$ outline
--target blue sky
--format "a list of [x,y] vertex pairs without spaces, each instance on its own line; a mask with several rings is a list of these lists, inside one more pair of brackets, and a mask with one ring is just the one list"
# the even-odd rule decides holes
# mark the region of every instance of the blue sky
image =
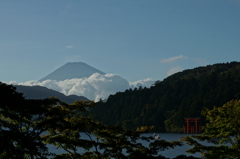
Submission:
[[37,80],[42,78],[67,62],[75,62],[79,61],[84,62],[106,73],[117,74],[131,82],[148,78],[156,80],[161,80],[165,78],[170,74],[183,69],[189,69],[210,64],[240,61],[240,0],[234,0],[133,0],[71,0],[67,1],[59,0],[44,1],[16,0],[0,2],[0,81],[7,82],[12,81],[23,82],[31,80]]

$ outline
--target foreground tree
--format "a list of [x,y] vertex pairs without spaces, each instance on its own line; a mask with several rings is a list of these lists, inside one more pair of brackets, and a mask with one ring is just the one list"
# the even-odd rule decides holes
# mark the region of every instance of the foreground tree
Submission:
[[[188,142],[186,143],[194,147],[186,151],[192,153],[200,152],[205,158],[210,159],[214,158],[223,159],[236,159],[236,158],[240,159],[240,100],[233,100],[220,107],[215,107],[211,110],[205,110],[204,114],[209,122],[203,128],[203,132],[201,135],[189,136],[184,137],[182,140]],[[215,145],[207,146],[199,143],[199,141],[205,141],[205,140]]]
[[[43,133],[44,134],[53,129],[60,128],[68,124],[74,122],[66,122],[65,120],[67,116],[71,116],[71,112],[76,111],[86,111],[86,109],[92,106],[93,102],[89,101],[81,102],[76,102],[72,105],[68,105],[55,98],[49,98],[42,100],[26,100],[21,93],[16,92],[15,87],[0,82],[0,158],[5,159],[33,158],[46,158],[50,156],[54,156],[56,155],[50,152],[49,153]],[[69,125],[68,128],[74,127],[73,125]],[[83,120],[82,120],[81,123],[88,122]],[[62,109],[67,107],[69,109]],[[83,126],[78,128],[80,130]]]
[[[126,130],[120,127],[111,126],[107,126],[95,121],[88,117],[81,117],[79,112],[85,112],[94,106],[94,102],[90,101],[77,101],[69,105],[56,98],[49,98],[42,100],[26,100],[19,92],[18,94],[13,86],[4,84],[0,82],[0,159],[32,159],[37,158],[46,159],[52,156],[54,159],[81,159],[85,158],[98,159],[108,159],[113,158],[120,159],[129,158],[127,159],[144,158],[160,158],[164,159],[165,157],[161,156],[160,152],[170,148],[182,145],[180,141],[176,141],[168,142],[162,139],[156,140],[152,137],[145,137],[140,134],[151,129],[151,127],[142,127],[134,131],[130,130]],[[59,154],[50,153],[47,144],[55,145],[58,148],[65,150],[65,153]],[[144,146],[141,141],[149,142],[149,146]],[[88,136],[88,138],[82,136],[84,135]]]
[[38,157],[45,158],[49,155],[48,150],[45,144],[41,141],[40,134],[46,130],[47,128],[45,124],[43,124],[43,120],[35,120],[43,118],[45,112],[45,108],[41,106],[43,103],[37,100],[25,100],[22,94],[16,92],[15,88],[13,86],[4,84],[5,83],[0,83],[0,144],[0,158],[12,159],[15,158],[26,158],[28,157],[32,159],[36,156]]
[[[152,136],[148,137],[145,137],[141,135],[142,132],[146,132],[152,128],[150,127],[142,127],[136,131],[122,129],[121,127],[111,126],[106,126],[94,121],[90,118],[86,117],[77,117],[77,111],[67,110],[70,108],[66,107],[60,109],[71,114],[71,115],[65,117],[61,124],[57,126],[53,127],[48,130],[49,134],[43,136],[44,140],[49,144],[52,144],[66,151],[65,153],[59,154],[54,157],[56,159],[65,159],[69,158],[80,159],[84,158],[99,159],[108,159],[112,158],[121,159],[128,158],[126,159],[145,158],[143,159],[152,158],[158,158],[161,156],[162,159],[166,158],[158,153],[167,149],[182,145],[180,141],[176,141],[168,142],[164,140],[155,140]],[[143,145],[142,141],[149,142],[148,146]],[[84,135],[88,138],[82,136]]]

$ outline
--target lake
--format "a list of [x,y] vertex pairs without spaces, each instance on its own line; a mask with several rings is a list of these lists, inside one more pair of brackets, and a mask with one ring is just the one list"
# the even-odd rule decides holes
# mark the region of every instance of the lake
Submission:
[[[191,156],[200,157],[201,155],[200,153],[194,154],[189,154],[185,152],[187,149],[191,148],[191,147],[187,145],[183,145],[182,147],[175,147],[174,149],[170,149],[163,151],[159,152],[159,154],[161,154],[166,157],[172,158],[182,154],[189,156]],[[185,136],[193,135],[197,135],[195,134],[191,134],[173,133],[158,133],[158,134],[162,140],[163,139],[167,141],[179,141],[179,139]],[[66,152],[62,149],[58,149],[55,147],[51,145],[49,145],[49,151],[58,154]],[[141,134],[147,137],[154,135],[151,133],[144,133],[146,134]],[[83,133],[81,133],[81,134],[84,139],[88,139],[88,137]],[[142,142],[144,146],[147,146],[148,144],[148,142]],[[83,149],[79,149],[80,153],[82,150],[82,152],[84,151]],[[206,142],[203,144],[208,145],[208,143]],[[203,143],[202,141],[201,143]]]

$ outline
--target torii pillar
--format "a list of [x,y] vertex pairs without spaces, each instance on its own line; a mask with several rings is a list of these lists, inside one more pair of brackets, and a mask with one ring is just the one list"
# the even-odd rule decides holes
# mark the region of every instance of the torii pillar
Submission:
[[185,123],[184,129],[184,133],[200,133],[200,127],[199,125],[200,117],[195,117],[197,118],[184,118],[186,125]]

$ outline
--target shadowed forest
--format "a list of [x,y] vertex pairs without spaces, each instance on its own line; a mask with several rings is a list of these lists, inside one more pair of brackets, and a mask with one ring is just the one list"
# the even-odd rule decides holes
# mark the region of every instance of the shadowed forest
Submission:
[[[239,120],[240,108],[240,73],[240,63],[235,62],[224,64],[217,64],[210,66],[197,68],[177,73],[169,77],[162,81],[156,81],[154,85],[150,88],[140,88],[132,90],[128,90],[110,96],[106,102],[100,101],[97,104],[92,101],[76,101],[71,104],[67,104],[54,97],[39,100],[33,99],[25,99],[23,94],[16,92],[16,88],[11,85],[0,83],[0,158],[5,159],[33,159],[38,158],[71,159],[108,159],[112,158],[121,159],[137,159],[141,158],[146,159],[150,158],[167,159],[167,157],[160,155],[162,151],[186,144],[194,146],[186,152],[191,153],[201,152],[203,158],[240,158],[239,144],[240,124]],[[182,130],[184,117],[201,117],[201,124],[203,127],[203,132],[194,136],[187,136],[178,141],[173,141],[169,142],[162,139],[157,139],[141,136],[141,133],[157,131],[166,132],[181,132]],[[47,145],[53,145],[66,151],[60,155],[49,151]],[[177,156],[173,159],[196,159],[196,157],[188,156],[185,154]],[[206,140],[214,144],[210,146],[206,146],[202,145],[197,142]],[[80,132],[84,133],[89,136],[89,139],[82,139]],[[150,141],[149,145],[145,146],[139,141]],[[83,148],[85,152],[79,152],[77,148]],[[95,139],[91,138],[95,135]]]
[[154,85],[150,88],[143,88],[141,87],[127,90],[124,92],[119,92],[114,95],[110,95],[106,102],[101,101],[96,104],[95,108],[90,111],[88,115],[93,118],[105,124],[116,125],[129,129],[134,129],[140,126],[155,126],[155,131],[162,132],[183,132],[184,117],[201,117],[200,125],[205,125],[206,123],[205,119],[201,113],[205,107],[211,109],[215,106],[219,107],[231,100],[240,98],[240,62],[232,62],[230,63],[226,63],[211,65],[204,67],[200,67],[180,72],[168,77],[162,81],[156,81]]

